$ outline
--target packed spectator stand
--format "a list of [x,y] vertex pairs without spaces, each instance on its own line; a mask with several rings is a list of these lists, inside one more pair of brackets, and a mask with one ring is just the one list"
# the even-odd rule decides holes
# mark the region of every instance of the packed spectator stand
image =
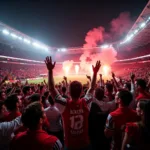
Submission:
[[[14,84],[5,84],[5,80],[7,80],[7,73],[10,71],[1,69],[1,75],[4,79],[1,81],[0,104],[0,149],[10,149],[14,150],[25,149],[69,149],[73,150],[88,149],[104,149],[108,150],[111,149],[115,150],[119,149],[123,150],[128,149],[149,149],[149,117],[150,115],[148,110],[150,106],[149,80],[150,76],[147,72],[149,69],[149,63],[136,63],[136,65],[124,64],[118,64],[113,66],[114,72],[112,75],[112,80],[108,81],[103,81],[103,76],[98,74],[101,65],[99,60],[93,68],[93,75],[91,81],[88,75],[87,78],[91,84],[83,86],[80,82],[76,81],[68,82],[66,77],[61,79],[65,81],[58,85],[54,85],[53,70],[55,70],[55,64],[52,63],[51,57],[47,57],[45,63],[48,70],[48,83],[45,82],[40,84],[29,84],[27,81],[24,85],[19,81]],[[13,74],[18,74],[22,77],[22,73],[17,71],[21,68],[16,68],[12,70]],[[28,66],[26,72],[31,71]],[[23,73],[25,77],[31,77]],[[33,76],[35,76],[33,68]],[[121,77],[119,81],[117,77]]]

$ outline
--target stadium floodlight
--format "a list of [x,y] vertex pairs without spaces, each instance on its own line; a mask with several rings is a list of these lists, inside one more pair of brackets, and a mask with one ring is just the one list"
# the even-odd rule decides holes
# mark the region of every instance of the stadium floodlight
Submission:
[[10,34],[8,30],[5,29],[3,30],[2,31],[3,34],[8,35]]
[[140,28],[144,28],[146,25],[146,23],[144,22],[140,24]]
[[40,48],[41,47],[40,44],[39,44],[35,42],[31,44],[34,46]]
[[24,38],[24,42],[25,42],[29,44],[32,42],[29,40]]
[[137,28],[135,31],[134,29],[134,34],[136,34],[139,30]]
[[49,50],[47,46],[46,48],[44,45],[43,49],[46,51],[48,51]]
[[22,40],[22,37],[18,37],[19,40]]
[[64,52],[68,49],[64,48],[59,49],[63,52]]
[[133,38],[134,34],[129,34],[131,35],[127,36],[126,40],[125,41],[125,42],[129,41]]
[[13,33],[11,33],[11,35],[13,38],[17,38],[17,35]]
[[106,44],[104,45],[102,45],[101,48],[106,49],[104,48],[109,48],[111,46]]

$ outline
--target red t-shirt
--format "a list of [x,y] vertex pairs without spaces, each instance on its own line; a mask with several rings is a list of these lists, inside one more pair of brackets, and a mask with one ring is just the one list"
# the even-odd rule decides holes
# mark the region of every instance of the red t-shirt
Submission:
[[[139,126],[138,122],[130,122],[132,123],[127,123],[126,126],[125,132],[129,133],[128,134],[128,136],[130,136],[131,141],[129,142],[132,142],[128,144],[130,144],[134,147],[136,148],[134,149],[141,150],[148,150],[150,149],[150,145],[149,140],[148,141],[147,143],[146,143],[144,138],[143,138],[140,125]],[[146,138],[148,139],[149,139],[149,138]]]
[[30,130],[23,132],[16,135],[13,139],[10,145],[10,150],[53,150],[54,147],[58,140],[55,136],[48,135],[45,131],[41,130],[29,131]]
[[150,94],[146,92],[141,92],[141,94],[140,92],[136,98],[137,101],[141,99],[150,99]]
[[92,99],[92,95],[90,94],[86,94],[84,98],[77,101],[73,101],[69,100],[69,101],[64,98],[60,95],[57,95],[55,99],[56,101],[56,105],[57,107],[60,111],[62,113],[64,126],[65,134],[65,144],[67,148],[78,150],[85,147],[89,146],[90,142],[89,143],[88,128],[88,119],[90,107]]
[[17,111],[13,112],[7,113],[9,114],[5,117],[5,121],[11,121],[16,118],[22,115],[21,114],[21,113]]
[[65,141],[66,145],[68,148],[72,148],[77,149],[83,147],[87,147],[89,145],[88,128],[88,119],[89,111],[87,107],[87,105],[84,99],[82,99],[76,102],[70,101],[69,101],[64,112],[63,113],[64,124],[65,132],[65,137],[66,137]]
[[121,107],[123,108],[118,108],[118,109],[110,113],[107,118],[106,124],[106,128],[110,130],[114,131],[114,136],[112,137],[111,150],[120,150],[121,148],[122,141],[124,129],[125,129],[125,126],[127,122],[134,122],[138,120],[138,118],[136,113],[137,112],[127,107]]

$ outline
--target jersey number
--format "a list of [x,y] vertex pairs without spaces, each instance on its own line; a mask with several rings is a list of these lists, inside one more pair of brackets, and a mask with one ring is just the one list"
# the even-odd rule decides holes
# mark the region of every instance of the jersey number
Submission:
[[71,128],[75,130],[78,130],[82,128],[83,126],[83,116],[81,115],[78,115],[70,117],[71,123]]

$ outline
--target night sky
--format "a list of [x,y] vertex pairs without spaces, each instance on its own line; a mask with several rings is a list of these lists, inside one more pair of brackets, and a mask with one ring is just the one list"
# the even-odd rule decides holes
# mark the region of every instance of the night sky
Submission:
[[109,24],[112,19],[117,17],[120,13],[126,11],[130,12],[133,22],[137,18],[145,6],[148,0],[70,0],[66,1],[62,0],[19,0],[0,0],[0,20],[10,26],[50,46],[61,47],[67,47],[82,46],[84,43],[84,39],[88,31],[93,28],[101,25],[105,27],[106,29],[109,28]]

